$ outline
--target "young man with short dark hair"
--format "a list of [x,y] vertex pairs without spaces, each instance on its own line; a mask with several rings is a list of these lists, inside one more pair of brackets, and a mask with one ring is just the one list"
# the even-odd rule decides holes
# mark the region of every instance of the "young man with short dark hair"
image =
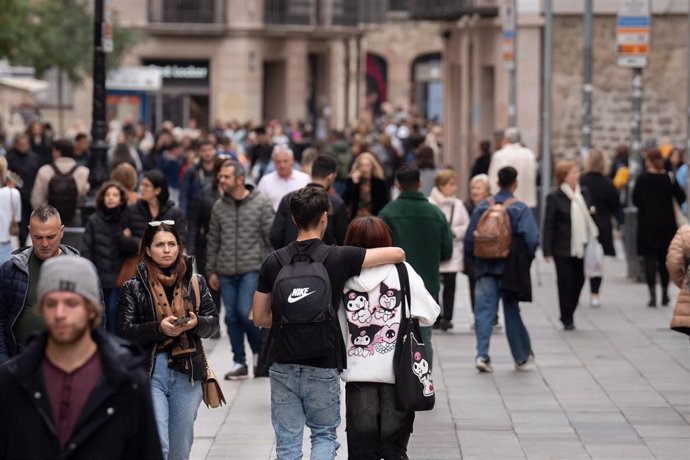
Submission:
[[122,459],[163,459],[148,384],[148,377],[143,370],[141,353],[136,346],[98,330],[103,308],[99,300],[99,282],[95,267],[88,260],[74,256],[59,256],[47,260],[43,265],[37,285],[38,306],[36,310],[46,325],[46,331],[32,337],[22,354],[6,363],[0,370],[0,411],[5,421],[0,432],[0,459],[41,458],[90,459],[97,458]]
[[[504,292],[507,270],[507,261],[513,254],[516,241],[511,242],[511,253],[507,259],[493,259],[474,257],[474,233],[481,217],[487,210],[490,204],[488,200],[483,200],[473,212],[465,238],[464,247],[465,255],[473,259],[476,275],[475,298],[475,326],[477,338],[477,354],[475,364],[477,369],[484,373],[493,371],[490,363],[489,346],[492,330],[498,307],[498,302],[502,297],[506,327],[506,334],[514,361],[517,369],[523,367],[533,359],[533,354],[529,335],[520,315],[518,299]],[[507,209],[512,229],[512,239],[524,244],[527,261],[522,273],[529,273],[529,267],[539,244],[539,230],[533,214],[524,202],[516,201],[508,204]],[[493,196],[494,203],[504,203],[513,197],[518,184],[517,180],[518,174],[515,168],[508,166],[498,170],[498,182],[499,192]],[[525,288],[532,286],[519,286]]]
[[[275,250],[282,248],[296,239],[297,235],[297,227],[292,218],[290,211],[290,199],[295,192],[291,192],[281,199],[271,230],[271,242]],[[346,206],[342,199],[336,195],[328,194],[331,205],[329,213],[328,225],[323,239],[324,243],[339,245],[343,244],[348,223]],[[306,187],[319,187],[328,191],[333,184],[336,176],[337,162],[329,156],[320,155],[315,158],[312,167],[312,180]]]
[[[452,236],[448,222],[442,211],[436,206],[428,201],[427,197],[420,191],[421,182],[419,169],[413,165],[404,165],[396,171],[396,185],[402,191],[397,199],[388,203],[378,215],[392,228],[394,243],[405,250],[408,262],[423,279],[426,288],[437,302],[440,289],[440,262],[452,258]],[[431,340],[431,328],[422,327],[421,332],[429,353],[429,362],[433,363],[433,352]]]
[[[309,358],[279,360],[276,355],[278,346],[272,348],[269,343],[268,362],[270,367],[272,423],[277,437],[276,452],[278,458],[301,458],[303,429],[306,424],[311,430],[312,449],[311,457],[325,460],[334,458],[338,447],[336,430],[340,423],[340,385],[339,372],[345,364],[345,348],[336,313],[346,279],[359,274],[362,267],[402,262],[405,255],[402,249],[394,247],[367,249],[345,246],[325,246],[322,241],[327,225],[330,202],[326,191],[319,187],[305,187],[295,192],[290,200],[290,211],[298,229],[297,240],[286,247],[270,254],[262,265],[252,310],[255,324],[260,327],[275,328],[272,332],[279,342],[283,329],[280,325],[281,318],[273,314],[274,304],[282,299],[273,299],[274,284],[282,267],[281,258],[289,257],[295,260],[301,256],[310,256],[313,260],[319,254],[324,254],[323,263],[330,282],[332,315],[329,335],[333,345],[332,350]],[[302,299],[316,292],[300,290]],[[299,296],[286,299],[291,303],[299,301]]]

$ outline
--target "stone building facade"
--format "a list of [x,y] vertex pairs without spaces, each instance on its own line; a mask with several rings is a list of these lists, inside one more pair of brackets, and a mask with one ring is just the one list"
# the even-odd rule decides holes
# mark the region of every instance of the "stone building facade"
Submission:
[[[642,142],[655,140],[659,143],[671,143],[681,147],[685,144],[686,132],[687,88],[688,66],[687,62],[688,28],[687,16],[675,15],[657,15],[652,20],[652,47],[648,66],[643,71],[643,97]],[[611,154],[617,145],[630,143],[632,69],[619,68],[616,64],[616,17],[612,15],[602,15],[594,18],[593,41],[592,144]],[[582,16],[562,15],[554,18],[552,150],[556,158],[578,155],[581,140],[582,107],[583,29]]]

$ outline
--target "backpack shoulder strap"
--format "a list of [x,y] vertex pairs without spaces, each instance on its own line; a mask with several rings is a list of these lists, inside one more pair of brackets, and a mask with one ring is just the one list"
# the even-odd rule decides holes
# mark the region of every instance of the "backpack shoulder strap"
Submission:
[[50,165],[56,175],[63,175],[63,174],[57,167],[54,163],[50,163]]
[[70,170],[68,173],[68,175],[72,176],[77,169],[78,169],[80,165],[79,164],[75,164]]
[[515,203],[519,202],[518,198],[512,197],[507,200],[503,202],[503,204],[506,208]]
[[486,198],[487,202],[488,202],[489,206],[490,207],[496,204],[496,202],[493,196],[490,196]]
[[198,312],[200,309],[201,301],[201,297],[199,284],[198,275],[196,274],[192,274],[192,277],[191,282],[195,297],[195,301],[196,311]]
[[328,256],[330,252],[330,246],[325,244],[319,244],[310,254],[312,260],[319,262],[323,264],[325,260]]
[[285,266],[290,264],[294,255],[290,249],[291,244],[286,247],[279,249],[274,253],[281,267]]

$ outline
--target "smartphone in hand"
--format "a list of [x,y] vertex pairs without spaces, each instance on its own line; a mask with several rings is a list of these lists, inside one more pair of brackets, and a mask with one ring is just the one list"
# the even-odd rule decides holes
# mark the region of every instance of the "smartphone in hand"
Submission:
[[190,321],[191,319],[191,317],[187,316],[179,318],[173,323],[176,326],[180,326],[184,325]]

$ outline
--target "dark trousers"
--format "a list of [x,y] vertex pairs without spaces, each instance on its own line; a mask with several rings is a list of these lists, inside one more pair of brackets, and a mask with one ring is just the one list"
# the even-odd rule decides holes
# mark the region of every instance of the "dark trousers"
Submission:
[[656,275],[658,271],[661,283],[662,293],[667,296],[669,280],[669,274],[666,268],[665,260],[666,256],[666,250],[656,250],[658,251],[643,254],[643,258],[645,271],[645,279],[650,291],[650,296],[655,297]]
[[571,257],[554,256],[557,279],[558,292],[560,311],[560,320],[563,325],[568,325],[573,324],[573,316],[579,301],[579,297],[585,281],[583,259]]
[[346,387],[346,429],[349,458],[354,460],[407,459],[407,445],[412,432],[415,414],[397,411],[395,405],[395,386],[391,384],[363,382],[347,382]]
[[590,280],[590,292],[593,294],[599,294],[600,289],[602,281],[602,277],[591,277]]
[[442,302],[443,309],[441,317],[449,321],[451,321],[453,317],[454,303],[456,288],[456,283],[457,273],[441,273],[441,280],[443,287]]

